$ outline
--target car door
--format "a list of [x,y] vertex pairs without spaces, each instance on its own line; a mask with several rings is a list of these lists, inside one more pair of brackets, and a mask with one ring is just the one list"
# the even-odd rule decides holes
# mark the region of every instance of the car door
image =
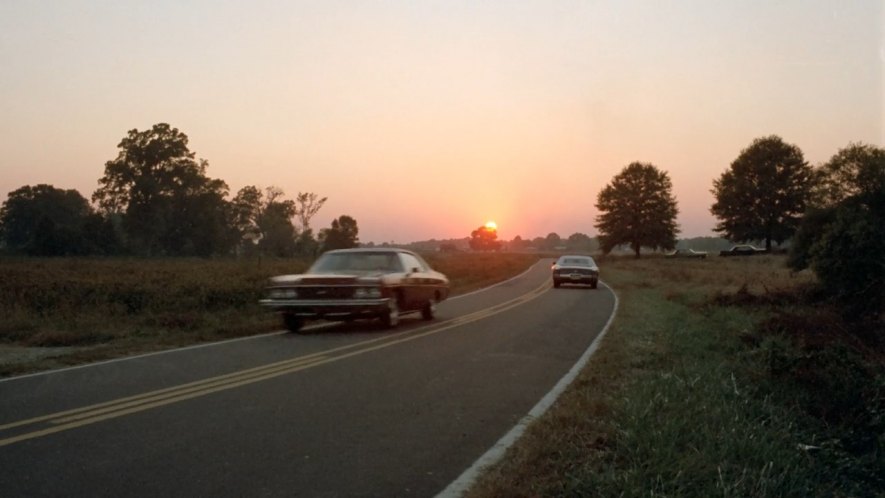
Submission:
[[400,253],[401,259],[407,273],[404,279],[404,299],[407,303],[408,309],[421,309],[431,296],[431,287],[428,283],[427,267],[417,258],[413,255],[408,253]]

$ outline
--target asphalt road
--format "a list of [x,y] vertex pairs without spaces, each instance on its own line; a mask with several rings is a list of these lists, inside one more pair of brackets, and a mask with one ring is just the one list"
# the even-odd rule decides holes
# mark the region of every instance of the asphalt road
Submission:
[[371,323],[335,326],[308,335],[274,334],[0,381],[0,493],[4,496],[308,496],[432,496],[445,488],[511,428],[564,376],[600,332],[613,310],[614,297],[607,288],[552,288],[547,260],[504,284],[442,302],[437,319],[427,323],[418,316],[404,318],[396,331],[386,331]]

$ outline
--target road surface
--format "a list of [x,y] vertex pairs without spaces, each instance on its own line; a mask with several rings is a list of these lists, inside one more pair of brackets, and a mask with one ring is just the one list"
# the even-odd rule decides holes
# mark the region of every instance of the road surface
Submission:
[[275,334],[167,352],[0,381],[0,486],[3,496],[306,496],[432,496],[444,489],[525,415],[565,375],[603,328],[614,308],[614,295],[606,288],[552,288],[548,261],[542,261],[521,275],[502,284],[440,303],[437,320],[425,323],[419,316],[405,317],[396,331],[386,331],[371,323],[337,325],[305,335]]

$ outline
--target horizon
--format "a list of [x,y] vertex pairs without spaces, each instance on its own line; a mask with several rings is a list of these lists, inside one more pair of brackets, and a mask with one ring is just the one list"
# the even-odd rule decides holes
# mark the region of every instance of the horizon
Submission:
[[343,214],[357,220],[360,241],[375,243],[459,239],[490,220],[497,222],[500,240],[581,233],[596,237],[596,194],[632,161],[649,162],[670,175],[679,209],[677,238],[715,237],[711,184],[755,138],[775,134],[801,149],[810,165],[820,164],[853,141],[885,146],[885,8],[879,0],[837,4],[821,1],[759,2],[723,5],[693,0],[660,5],[641,2],[471,2],[362,4],[262,1],[241,5],[118,2],[100,5],[85,0],[48,5],[12,0],[0,6],[0,63],[5,69],[0,84],[0,130],[2,134],[0,193],[6,194],[28,184],[78,190],[88,200],[126,132],[165,122],[189,136],[190,151],[208,162],[207,176],[226,181],[232,198],[245,185],[281,187],[289,200],[299,192],[312,192],[329,199],[311,223],[318,230]]

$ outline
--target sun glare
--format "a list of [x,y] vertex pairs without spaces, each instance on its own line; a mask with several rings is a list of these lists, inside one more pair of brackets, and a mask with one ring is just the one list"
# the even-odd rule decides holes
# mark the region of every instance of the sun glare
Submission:
[[489,221],[485,224],[485,228],[489,229],[490,230],[497,230],[497,224],[493,221]]

